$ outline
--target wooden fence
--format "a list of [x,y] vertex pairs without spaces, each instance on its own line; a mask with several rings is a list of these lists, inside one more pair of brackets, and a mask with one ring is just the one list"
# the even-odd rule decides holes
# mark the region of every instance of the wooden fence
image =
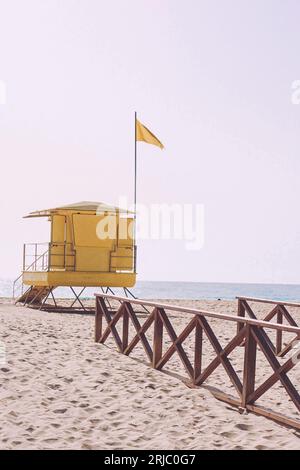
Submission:
[[[280,423],[300,430],[300,397],[295,385],[287,375],[299,362],[297,352],[292,355],[281,364],[276,356],[276,351],[282,354],[280,339],[285,332],[294,334],[296,338],[300,338],[300,328],[294,324],[272,323],[270,314],[263,320],[256,319],[245,298],[239,298],[239,311],[237,316],[163,304],[148,301],[115,296],[108,294],[97,294],[96,299],[95,332],[95,342],[104,344],[111,335],[119,352],[129,356],[139,343],[142,345],[149,364],[156,370],[162,370],[176,353],[184,366],[189,386],[202,386],[221,364],[235,390],[236,397],[214,388],[210,390],[216,398],[237,407],[242,411],[246,410],[272,419]],[[276,384],[280,384],[286,392],[288,398],[295,406],[296,418],[286,416],[255,403]],[[232,322],[238,326],[237,330],[232,339],[228,339],[227,344],[222,346],[215,331],[215,320],[220,320],[225,323]],[[257,386],[256,382],[257,368],[257,355],[258,351],[264,355],[272,370],[271,375]],[[176,312],[188,318],[188,323],[178,335],[173,325],[172,312]],[[242,376],[240,376],[228,356],[237,348],[242,356]],[[189,358],[182,343],[191,335],[193,340],[193,359]],[[203,367],[203,359],[206,353],[205,349],[209,342],[214,352],[209,364]],[[140,323],[139,315],[133,308],[150,309],[143,324]],[[273,347],[266,330],[277,333],[277,348]],[[169,347],[163,352],[164,332],[169,336]],[[136,332],[133,337],[129,339],[130,323]],[[280,319],[280,312],[284,315],[283,310],[278,308],[276,317]],[[110,305],[118,303],[118,308],[112,309]],[[289,351],[285,347],[284,356]],[[245,317],[247,311],[251,318]],[[290,346],[289,352],[293,353]]]
[[[237,297],[238,303],[238,316],[243,317],[247,316],[252,319],[257,319],[257,316],[254,312],[254,306],[260,304],[270,305],[272,307],[269,313],[263,317],[263,321],[269,322],[276,317],[276,324],[283,324],[284,319],[290,326],[299,327],[295,319],[288,310],[290,307],[298,309],[300,308],[300,303],[278,301],[265,299],[246,297]],[[276,331],[276,338],[275,345],[269,337],[268,342],[269,346],[275,353],[277,357],[285,357],[292,349],[296,341],[300,339],[298,334],[286,344],[283,346],[283,331],[278,329]],[[243,323],[238,323],[237,332],[239,332],[243,327]]]

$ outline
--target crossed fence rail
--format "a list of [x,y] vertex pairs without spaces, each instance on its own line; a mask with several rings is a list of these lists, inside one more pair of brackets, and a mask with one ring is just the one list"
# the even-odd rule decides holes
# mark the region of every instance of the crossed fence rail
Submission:
[[[257,319],[257,315],[254,313],[255,305],[262,304],[271,305],[272,307],[270,311],[262,320],[269,322],[276,317],[276,324],[283,324],[284,319],[290,325],[295,327],[299,326],[296,321],[288,310],[289,307],[299,309],[300,303],[279,301],[265,299],[246,297],[237,297],[238,303],[238,316],[243,317],[247,316],[252,319]],[[297,335],[291,340],[287,344],[283,345],[283,337],[282,330],[276,330],[276,339],[275,346],[270,338],[268,338],[268,343],[271,349],[275,352],[277,357],[285,357],[292,349],[295,342],[299,340],[299,335]],[[237,332],[243,327],[243,323],[238,323]]]
[[[284,333],[291,333],[300,339],[300,328],[294,324],[271,323],[272,315],[258,321],[252,309],[251,318],[246,318],[245,314],[251,312],[246,306],[246,299],[240,299],[238,316],[181,307],[101,293],[96,295],[95,336],[95,342],[104,344],[111,335],[120,353],[129,356],[139,343],[142,345],[149,364],[156,370],[162,370],[176,353],[184,367],[188,385],[196,387],[204,384],[217,368],[221,365],[235,390],[236,396],[230,395],[221,390],[211,389],[216,398],[237,407],[272,419],[280,423],[300,430],[300,397],[295,385],[287,374],[298,365],[299,353],[293,354],[281,364],[276,356],[276,351],[282,354],[282,348],[278,341]],[[276,384],[280,384],[295,407],[297,418],[290,417],[259,405],[257,401]],[[232,339],[227,339],[227,344],[222,346],[216,333],[214,320],[236,324],[238,328]],[[257,355],[258,351],[264,355],[272,370],[271,375],[258,385],[256,384],[257,370]],[[188,315],[189,322],[178,335],[172,323],[172,311]],[[237,347],[243,353],[243,372],[241,377],[229,356]],[[202,366],[208,342],[212,347],[215,355],[206,366]],[[182,344],[188,338],[193,338],[193,356],[191,360]],[[142,325],[139,316],[134,307],[148,308],[150,311]],[[277,334],[277,348],[273,346],[268,334],[270,330]],[[164,353],[163,344],[165,332],[169,338],[169,346]],[[134,327],[135,335],[130,339],[130,324]],[[111,309],[112,302],[119,304],[118,308]],[[285,348],[285,355],[293,350]],[[277,313],[284,312],[278,307]]]

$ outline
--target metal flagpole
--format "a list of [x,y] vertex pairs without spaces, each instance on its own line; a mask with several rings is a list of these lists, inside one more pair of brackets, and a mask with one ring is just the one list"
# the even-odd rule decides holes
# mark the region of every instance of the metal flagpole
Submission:
[[135,165],[134,184],[134,208],[135,215],[136,217],[136,212],[137,194],[137,133],[136,129],[137,117],[137,112],[135,112]]
[[135,137],[135,158],[134,179],[134,271],[136,274],[137,260],[137,255],[136,236],[136,219],[137,219],[136,215],[137,195],[137,132],[136,128],[137,122],[137,112],[135,112],[135,129],[134,133]]

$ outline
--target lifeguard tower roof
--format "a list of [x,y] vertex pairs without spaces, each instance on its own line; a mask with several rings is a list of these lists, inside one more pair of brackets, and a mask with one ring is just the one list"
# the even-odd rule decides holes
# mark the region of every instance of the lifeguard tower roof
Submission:
[[69,211],[89,212],[95,214],[104,213],[133,214],[133,212],[114,206],[108,204],[103,202],[81,201],[83,202],[74,203],[54,208],[36,211],[30,213],[23,218],[44,217],[48,217],[57,212],[58,211],[66,211],[71,210]]

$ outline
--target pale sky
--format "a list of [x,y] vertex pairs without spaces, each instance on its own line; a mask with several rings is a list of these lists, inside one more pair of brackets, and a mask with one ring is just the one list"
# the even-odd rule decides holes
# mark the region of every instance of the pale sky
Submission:
[[191,280],[195,281],[300,283],[300,222],[299,211],[300,189],[300,155],[299,150],[300,106],[291,105],[291,83],[300,79],[299,51],[300,37],[300,4],[298,0],[106,0],[0,0],[0,79],[7,84],[7,105],[0,105],[0,155],[1,159],[0,204],[1,214],[0,277],[17,277],[21,266],[23,242],[47,241],[48,225],[44,220],[22,220],[22,216],[31,211],[84,200],[118,203],[119,196],[133,196],[134,111],[167,147],[163,152],[156,147],[139,144],[138,198],[143,203],[182,203],[205,204],[205,244],[201,251],[189,252],[182,241],[140,241],[138,269],[140,280]]

